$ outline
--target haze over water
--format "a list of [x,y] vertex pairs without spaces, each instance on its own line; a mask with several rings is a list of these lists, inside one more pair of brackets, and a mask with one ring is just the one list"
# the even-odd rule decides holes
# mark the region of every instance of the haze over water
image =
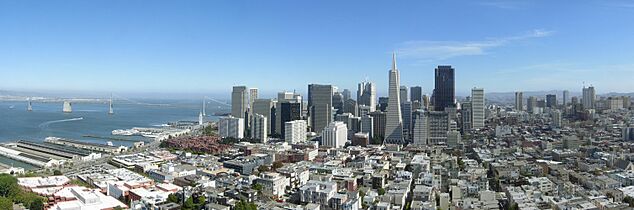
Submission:
[[[33,102],[33,112],[26,111],[26,101],[0,101],[0,142],[4,142],[20,140],[43,141],[46,137],[53,136],[97,143],[105,143],[109,140],[83,137],[85,135],[91,135],[105,137],[112,137],[111,131],[115,129],[129,129],[133,127],[151,127],[178,121],[198,121],[198,115],[201,108],[201,102],[192,100],[187,101],[165,100],[149,100],[142,103],[119,103],[115,102],[114,107],[115,115],[108,115],[108,103],[73,103],[73,113],[62,113],[62,103],[43,103]],[[206,111],[208,115],[205,120],[216,120],[217,116],[209,116],[216,112],[221,113],[229,112],[229,108],[215,103],[208,103]],[[131,145],[133,142],[117,141],[111,141],[116,145]],[[122,137],[125,138],[140,139],[143,137]]]

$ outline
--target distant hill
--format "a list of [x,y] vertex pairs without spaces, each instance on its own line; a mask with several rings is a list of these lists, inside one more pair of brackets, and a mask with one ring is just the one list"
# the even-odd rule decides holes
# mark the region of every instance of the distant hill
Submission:
[[[515,92],[493,92],[491,93],[486,93],[487,103],[498,104],[515,104]],[[563,98],[563,90],[551,90],[549,91],[524,91],[523,94],[524,100],[531,96],[534,96],[538,98],[543,99],[549,94],[555,94],[559,103]],[[597,97],[623,96],[629,96],[634,98],[634,93],[623,93],[609,92],[611,93],[598,94]],[[570,98],[575,97],[581,97],[582,93],[580,92],[570,92]]]

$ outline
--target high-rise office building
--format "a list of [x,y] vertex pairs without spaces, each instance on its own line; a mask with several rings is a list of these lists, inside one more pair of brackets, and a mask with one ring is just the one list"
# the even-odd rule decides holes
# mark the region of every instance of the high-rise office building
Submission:
[[423,101],[422,96],[423,98],[422,91],[422,87],[420,86],[413,86],[411,87],[410,88],[410,101],[414,102],[417,101],[420,103],[424,102]]
[[[285,125],[285,123],[291,121],[300,120],[301,118],[301,104],[296,102],[283,102],[279,108],[280,110],[280,124]],[[280,134],[283,138],[285,135],[285,126],[282,126],[280,132]]]
[[443,111],[430,111],[425,113],[427,113],[428,133],[428,144],[437,145],[446,143],[448,131],[450,130],[449,124],[450,120],[447,112]]
[[368,106],[370,108],[370,112],[371,112],[375,111],[376,107],[376,102],[377,98],[376,91],[376,87],[374,83],[366,81],[365,81],[358,84],[357,97],[357,103],[360,105]]
[[403,132],[403,136],[404,140],[408,141],[411,140],[412,130],[412,102],[407,101],[409,102],[402,102],[401,104],[402,118]]
[[218,132],[221,137],[226,138],[231,138],[240,139],[244,138],[244,132],[245,128],[244,123],[244,119],[242,118],[237,118],[232,116],[228,116],[226,117],[222,117],[219,119],[218,128]]
[[373,117],[369,115],[363,115],[361,118],[361,126],[360,130],[361,132],[369,134],[369,137],[372,138],[374,137],[374,128]]
[[563,92],[563,96],[562,100],[563,99],[562,103],[565,107],[567,104],[568,102],[569,104],[569,92],[568,90],[564,90]]
[[383,112],[386,112],[387,110],[389,99],[388,97],[379,97],[379,101],[378,99],[379,105],[379,110]]
[[557,102],[556,95],[552,94],[548,94],[547,96],[546,94],[546,107],[552,108],[556,108],[557,106]]
[[562,124],[562,115],[561,111],[557,110],[554,110],[551,114],[552,116],[553,126],[557,128],[561,128]]
[[455,98],[455,78],[454,80],[455,69],[450,66],[438,66],[435,70],[435,88],[433,91],[433,100],[434,110],[439,111],[443,111],[447,107],[452,107],[456,105],[454,104]]
[[268,119],[264,115],[258,114],[254,114],[251,121],[251,138],[253,139],[260,140],[261,143],[266,143],[268,139]]
[[392,68],[389,72],[389,84],[387,114],[385,135],[384,143],[395,144],[401,144],[405,143],[403,140],[403,128],[401,111],[400,102],[400,90],[399,92],[400,82],[399,73],[396,64],[396,58],[394,53],[393,55],[392,64]]
[[275,119],[274,117],[275,124],[274,128],[275,133],[280,135],[286,121],[282,121],[281,117],[282,115],[282,103],[289,102],[298,103],[300,108],[299,107],[300,119],[301,117],[303,105],[302,96],[297,93],[285,91],[282,92],[279,92],[278,95],[277,101],[275,104]]
[[344,99],[343,94],[342,94],[339,92],[334,92],[332,96],[332,107],[336,110],[336,114],[340,114],[344,113]]
[[253,114],[253,105],[254,101],[258,98],[258,88],[249,88],[249,95],[248,112],[251,117]]
[[359,113],[358,112],[359,108],[356,101],[353,99],[349,99],[345,101],[344,102],[344,112],[342,113],[350,113],[354,115],[355,116],[361,116],[357,114]]
[[349,89],[344,89],[342,92],[344,102],[345,101],[351,99],[351,91]]
[[322,145],[327,147],[338,148],[343,147],[347,141],[347,137],[348,129],[345,123],[336,121],[330,123],[323,129],[322,130],[322,136],[321,134],[322,140]]
[[428,110],[429,110],[430,103],[430,99],[429,96],[425,95],[423,95],[423,99],[422,104],[421,103],[423,109]]
[[293,121],[285,122],[285,133],[284,140],[290,144],[295,144],[297,143],[306,141],[306,137],[307,125],[306,121],[302,120],[295,120]]
[[253,103],[252,112],[255,114],[259,114],[265,116],[267,119],[268,134],[273,134],[274,132],[274,128],[273,123],[275,114],[271,112],[273,111],[274,103],[272,99],[255,99]]
[[333,103],[332,98],[334,91],[332,85],[309,84],[308,89],[308,104],[310,116],[311,124],[311,131],[319,133],[332,121],[333,114],[332,113],[332,105]]
[[418,145],[426,145],[427,143],[427,136],[428,128],[426,115],[424,110],[417,110],[413,112],[413,144]]
[[407,86],[400,86],[399,92],[400,100],[399,98],[400,103],[403,103],[409,101],[408,98],[408,90]]
[[485,124],[485,96],[484,89],[480,88],[473,88],[472,91],[471,101],[472,109],[472,123],[473,129],[479,129],[484,128]]
[[529,96],[527,100],[527,111],[530,113],[534,113],[536,108],[538,107],[538,105],[537,98],[534,96]]
[[372,116],[374,129],[373,132],[374,136],[383,139],[385,138],[386,125],[386,121],[387,115],[385,112],[377,111],[373,112],[370,113],[371,118]]
[[582,103],[583,109],[594,109],[595,107],[596,94],[595,89],[593,86],[588,86],[590,87],[584,87],[582,90]]
[[523,92],[515,92],[515,109],[518,111],[523,111],[524,107],[523,102]]
[[463,101],[461,105],[461,117],[462,122],[461,129],[462,133],[466,133],[472,130],[473,129],[472,122],[472,102],[470,101]]
[[231,114],[233,117],[240,118],[245,118],[245,115],[247,111],[249,101],[248,100],[249,95],[248,95],[246,86],[234,86],[232,92],[232,96],[231,107],[232,109]]

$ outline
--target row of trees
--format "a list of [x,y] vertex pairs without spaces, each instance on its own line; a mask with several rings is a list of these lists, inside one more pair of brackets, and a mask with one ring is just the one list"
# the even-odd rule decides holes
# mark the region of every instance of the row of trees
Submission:
[[33,210],[43,210],[44,206],[45,198],[41,197],[34,193],[25,191],[17,185],[17,178],[11,175],[7,174],[0,174],[0,209],[12,209],[13,203],[19,203],[23,204],[27,208]]

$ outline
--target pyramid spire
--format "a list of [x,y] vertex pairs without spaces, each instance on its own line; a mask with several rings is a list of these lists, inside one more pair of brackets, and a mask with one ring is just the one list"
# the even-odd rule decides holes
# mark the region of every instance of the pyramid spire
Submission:
[[393,57],[392,62],[392,70],[395,71],[397,70],[396,59],[396,54],[397,53],[393,52],[393,56],[391,57]]

